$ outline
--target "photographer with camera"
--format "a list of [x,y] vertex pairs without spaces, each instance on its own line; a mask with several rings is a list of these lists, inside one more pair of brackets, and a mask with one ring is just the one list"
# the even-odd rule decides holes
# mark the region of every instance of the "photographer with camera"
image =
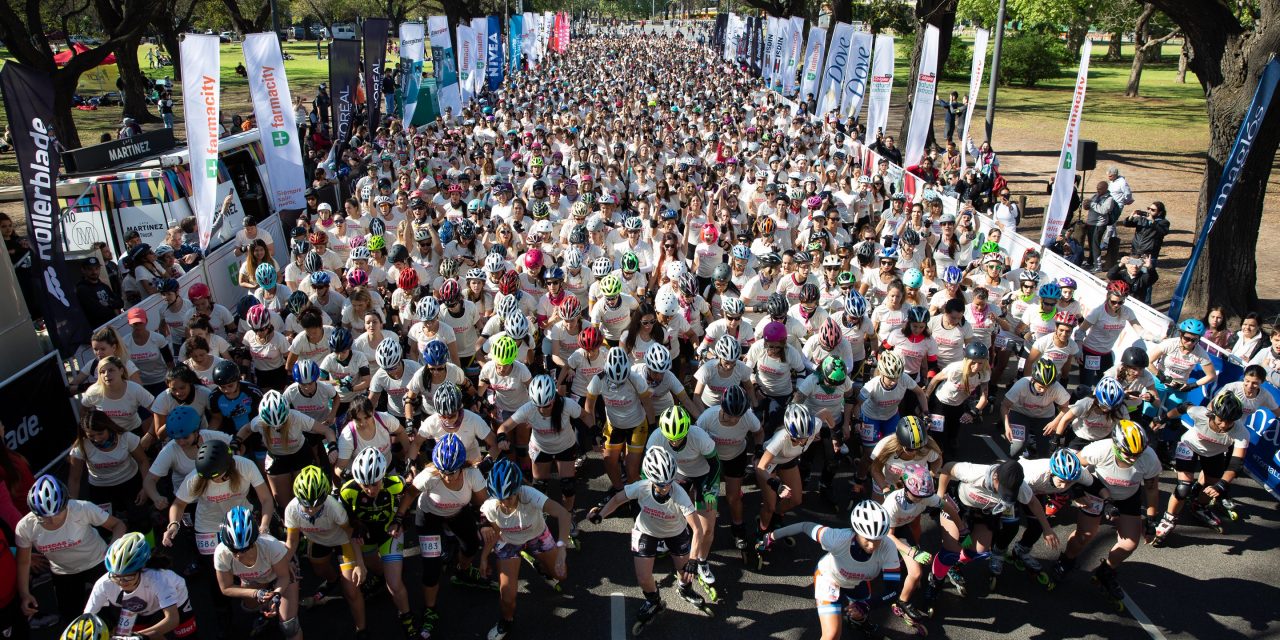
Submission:
[[1124,220],[1124,226],[1135,228],[1135,233],[1131,243],[1131,254],[1149,257],[1149,268],[1155,269],[1165,236],[1170,232],[1170,225],[1164,203],[1154,200],[1145,210],[1138,210]]

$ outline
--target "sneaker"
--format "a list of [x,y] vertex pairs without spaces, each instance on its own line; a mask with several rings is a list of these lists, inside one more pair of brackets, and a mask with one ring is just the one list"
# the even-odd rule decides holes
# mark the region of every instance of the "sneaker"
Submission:
[[504,640],[509,633],[513,623],[510,621],[499,619],[495,626],[491,629],[487,635],[487,640]]
[[1004,556],[1000,553],[993,553],[988,560],[990,573],[994,576],[998,576],[1002,574],[1004,567]]
[[51,627],[57,624],[61,618],[56,614],[48,614],[44,615],[39,615],[31,619],[30,624],[30,629],[41,629]]
[[698,576],[702,583],[707,584],[715,584],[715,577],[712,572],[708,562],[705,560],[701,560],[697,562],[697,569]]

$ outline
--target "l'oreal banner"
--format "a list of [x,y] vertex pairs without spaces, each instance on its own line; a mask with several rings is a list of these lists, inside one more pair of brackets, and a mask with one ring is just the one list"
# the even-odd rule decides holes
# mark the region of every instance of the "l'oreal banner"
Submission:
[[452,45],[447,16],[431,16],[428,21],[428,34],[432,49],[434,76],[436,81],[439,110],[440,114],[445,114],[446,110],[451,110],[450,117],[445,119],[456,118],[460,114],[462,105],[456,63],[456,56]]
[[[41,310],[52,341],[61,354],[68,357],[89,340],[91,330],[75,296],[73,284],[67,274],[56,193],[59,171],[59,155],[52,132],[54,109],[52,77],[11,60],[0,71],[0,80],[5,98],[7,116],[23,191],[30,251],[32,288],[39,291]],[[28,399],[39,397],[43,402],[28,404],[49,404],[44,394],[22,396]],[[21,425],[8,421],[9,435]],[[53,389],[55,393],[66,387],[57,383]],[[201,226],[201,232],[207,237],[206,227]],[[51,429],[61,423],[50,423]]]
[[1063,227],[1074,191],[1076,167],[1076,160],[1074,156],[1078,142],[1080,125],[1086,92],[1091,48],[1091,41],[1086,37],[1081,50],[1081,59],[1070,112],[1066,126],[1050,201],[1042,232],[1041,245],[1045,246],[1056,240]]
[[867,121],[866,124],[867,140],[874,140],[878,132],[882,133],[887,124],[894,73],[894,41],[892,36],[882,34],[876,36],[873,58]]
[[390,22],[384,18],[367,18],[363,25],[364,59],[365,68],[364,81],[369,133],[374,133],[381,122],[382,88],[382,75],[386,60],[387,33]]
[[402,115],[404,123],[412,123],[417,104],[425,51],[425,25],[420,22],[407,22],[400,26],[400,54],[402,62]]
[[966,166],[966,153],[970,127],[985,68],[986,53],[989,31],[982,29],[977,29],[975,36],[971,72],[971,76],[965,116],[961,133],[962,140],[960,147],[961,167]]
[[1179,318],[1193,275],[1194,270],[1214,225],[1238,181],[1255,140],[1260,131],[1280,78],[1280,60],[1272,59],[1265,67],[1252,101],[1246,113],[1231,151],[1223,167],[1223,173],[1218,184],[1207,215],[1184,271],[1172,298],[1169,317]]
[[284,67],[277,34],[273,33],[247,34],[242,45],[262,150],[271,180],[271,202],[274,209],[301,209],[305,207],[304,193],[306,184],[293,102]]
[[912,102],[910,126],[903,156],[904,166],[911,166],[919,163],[923,155],[925,145],[932,122],[932,118],[937,86],[937,62],[939,31],[934,25],[927,25],[921,56],[918,75]]
[[330,45],[330,89],[333,128],[332,135],[334,144],[331,156],[336,165],[341,165],[343,151],[352,133],[357,102],[359,42],[354,40],[333,40]]
[[521,63],[523,59],[523,16],[515,15],[510,18],[508,40],[510,49],[509,58],[511,73],[516,74],[521,68]]
[[826,38],[826,30],[815,26],[810,28],[807,50],[804,57],[804,63],[801,74],[800,97],[803,100],[807,99],[808,95],[816,93],[819,86]]
[[196,217],[201,248],[205,250],[215,230],[216,196],[218,177],[218,149],[220,114],[220,67],[219,38],[215,35],[189,35],[180,43],[184,116],[189,148],[192,195],[189,201]]
[[793,96],[796,89],[796,81],[798,69],[801,65],[803,52],[803,36],[804,18],[794,17],[790,21],[790,29],[784,64],[783,91],[784,95]]
[[464,104],[470,101],[473,95],[473,72],[475,37],[474,31],[468,26],[460,25],[457,29],[457,36],[458,48],[457,52],[458,84],[460,99]]
[[835,26],[832,36],[830,49],[826,52],[826,62],[820,87],[816,112],[817,117],[822,117],[827,113],[838,108],[845,83],[847,78],[849,45],[853,34],[853,28],[849,23],[840,22]]
[[843,118],[855,119],[859,114],[868,88],[873,40],[872,34],[860,31],[853,34],[849,50],[849,67],[846,84],[842,93],[840,113]]
[[489,16],[486,20],[486,40],[487,44],[486,67],[486,75],[487,83],[489,91],[496,91],[502,83],[504,73],[503,50],[501,36],[501,19],[496,16]]

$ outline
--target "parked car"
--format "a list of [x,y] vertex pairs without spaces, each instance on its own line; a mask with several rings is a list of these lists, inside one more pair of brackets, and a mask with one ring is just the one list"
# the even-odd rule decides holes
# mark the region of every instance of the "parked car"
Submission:
[[333,38],[337,40],[354,40],[358,38],[355,26],[350,24],[338,24],[333,26]]
[[235,40],[236,32],[228,31],[224,31],[219,34],[219,39],[221,43],[229,43]]

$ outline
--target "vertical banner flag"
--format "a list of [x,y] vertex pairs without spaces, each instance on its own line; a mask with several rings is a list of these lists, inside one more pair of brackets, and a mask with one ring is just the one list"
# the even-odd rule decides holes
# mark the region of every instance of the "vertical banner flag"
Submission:
[[783,66],[785,57],[786,47],[789,37],[791,26],[790,20],[783,18],[777,18],[776,23],[779,34],[774,40],[774,48],[771,59],[772,73],[772,87],[774,91],[781,92],[783,84]]
[[816,95],[820,84],[826,36],[826,29],[815,26],[810,29],[807,49],[804,59],[799,95],[802,100],[806,100],[810,94]]
[[869,32],[858,31],[853,33],[849,49],[849,68],[847,72],[847,81],[841,96],[840,116],[855,120],[861,111],[861,107],[868,89],[873,43],[873,37]]
[[462,105],[455,54],[451,40],[447,16],[431,16],[428,20],[428,35],[431,44],[434,75],[436,81],[439,111],[443,115],[447,109],[451,110],[451,118],[456,118],[460,114]]
[[504,64],[503,59],[503,49],[501,37],[501,19],[495,15],[487,17],[486,33],[487,41],[486,74],[488,89],[493,92],[498,89],[503,79]]
[[735,24],[737,19],[735,14],[730,13],[728,14],[722,14],[717,17],[716,28],[716,33],[719,39],[714,42],[722,47],[722,59],[730,62],[733,58],[733,51],[736,51],[736,38],[733,37]]
[[471,19],[471,27],[473,31],[475,43],[473,69],[472,91],[477,94],[485,89],[487,74],[487,59],[488,39],[487,34],[488,22],[485,17]]
[[904,150],[903,163],[904,167],[918,164],[923,154],[929,130],[932,125],[932,118],[937,86],[937,62],[939,31],[934,25],[927,25],[917,79],[913,96],[908,135]]
[[760,18],[757,16],[752,16],[747,18],[748,44],[748,51],[747,53],[750,72],[753,77],[760,77],[761,73],[761,67],[759,58],[761,39],[761,31]]
[[218,179],[218,150],[220,111],[220,67],[219,40],[217,36],[187,34],[180,45],[182,73],[183,104],[189,150],[192,197],[189,201],[196,216],[201,248],[206,249],[219,221],[215,220],[216,195]]
[[762,76],[766,83],[768,87],[773,77],[773,67],[772,63],[774,47],[773,42],[778,36],[777,18],[767,17],[766,21],[764,41],[764,49],[762,53]]
[[536,14],[527,11],[523,16],[522,26],[524,31],[524,36],[521,43],[522,49],[527,68],[533,68],[536,63],[535,51],[538,29],[537,19]]
[[[7,116],[23,191],[28,234],[31,287],[40,292],[40,307],[52,342],[64,356],[69,356],[88,340],[93,327],[88,326],[67,273],[56,192],[60,158],[53,133],[54,93],[51,76],[10,60],[0,72],[0,80],[5,98]],[[208,239],[206,220],[200,228],[202,238]],[[11,434],[23,423],[8,422]],[[216,116],[214,122],[216,163]],[[65,385],[59,384],[52,389],[64,389]],[[217,67],[215,59],[213,70],[216,79]],[[15,400],[10,407],[24,404]],[[60,423],[49,423],[50,430]],[[26,403],[40,406],[46,402]]]
[[[1272,59],[1265,67],[1252,101],[1246,112],[1236,139],[1223,167],[1223,172],[1216,189],[1204,222],[1172,298],[1169,317],[1179,319],[1195,268],[1211,231],[1236,185],[1255,140],[1261,131],[1263,123],[1280,79],[1280,60]],[[1057,183],[1061,178],[1055,179],[1055,197]],[[1275,458],[1280,463],[1280,455]]]
[[783,91],[785,95],[792,96],[796,90],[796,82],[799,69],[802,65],[803,47],[803,38],[804,18],[793,17],[790,22],[791,31],[786,54],[785,70]]
[[887,123],[894,72],[894,41],[893,36],[882,34],[876,36],[872,64],[870,95],[866,128],[868,140],[874,140],[878,132],[882,132]]
[[386,48],[390,20],[383,18],[366,18],[363,25],[364,61],[365,69],[364,82],[368,120],[368,127],[370,134],[376,131],[381,122],[380,110],[383,102],[382,89],[383,73],[386,61]]
[[508,41],[510,49],[509,58],[510,70],[513,74],[519,72],[521,68],[521,62],[523,58],[523,16],[519,15],[515,15],[510,18],[509,23]]
[[826,53],[826,61],[819,92],[816,115],[820,117],[839,107],[844,85],[848,71],[849,47],[854,28],[848,23],[840,22],[834,27],[830,48]]
[[551,51],[550,42],[553,31],[553,23],[554,17],[551,12],[544,12],[541,24],[542,30],[542,36],[540,40],[541,48],[540,57],[545,57]]
[[274,209],[301,209],[305,207],[304,193],[306,186],[301,150],[292,98],[285,71],[277,34],[273,33],[246,34],[242,45],[261,146],[271,181],[271,202]]
[[965,115],[961,136],[962,140],[960,146],[961,167],[966,166],[966,157],[970,126],[981,86],[981,82],[985,67],[987,43],[989,38],[989,31],[981,29],[977,29],[975,37],[971,70],[971,76]]
[[459,25],[456,30],[458,47],[457,53],[458,83],[460,99],[463,104],[469,102],[473,93],[473,63],[474,59],[472,53],[475,41],[474,32],[469,26]]
[[1075,187],[1076,160],[1074,156],[1078,144],[1079,132],[1086,91],[1091,48],[1091,41],[1086,38],[1081,50],[1081,59],[1072,102],[1061,148],[1050,201],[1042,232],[1041,245],[1045,246],[1056,240],[1063,227]]
[[333,40],[330,45],[330,62],[329,66],[333,129],[331,135],[334,142],[332,156],[334,162],[340,164],[343,150],[352,133],[359,80],[358,76],[359,42],[355,40]]
[[406,22],[400,26],[400,51],[402,70],[401,90],[402,94],[402,120],[406,123],[412,123],[418,99],[425,51],[425,25],[420,22]]

